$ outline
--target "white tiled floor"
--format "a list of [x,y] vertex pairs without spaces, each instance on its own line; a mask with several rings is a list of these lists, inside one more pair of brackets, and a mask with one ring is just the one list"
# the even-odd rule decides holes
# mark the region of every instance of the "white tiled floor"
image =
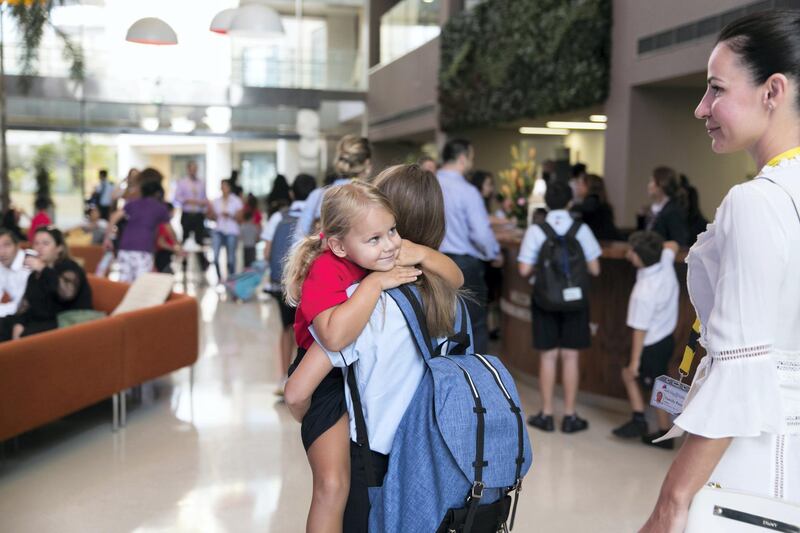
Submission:
[[[279,318],[275,302],[237,304],[221,300],[214,290],[201,291],[202,341],[193,390],[186,369],[143,387],[141,403],[131,402],[127,429],[112,434],[109,402],[22,436],[17,450],[7,442],[5,459],[0,460],[0,533],[95,532],[302,532],[310,496],[310,474],[299,436],[299,428],[273,394],[279,374],[276,355]],[[526,479],[515,532],[631,532],[641,525],[655,500],[661,480],[675,454],[613,439],[608,433],[625,416],[583,405],[579,412],[591,421],[591,430],[577,435],[547,434],[530,430],[535,453],[533,469]],[[535,391],[525,385],[520,387],[528,413],[536,410]]]

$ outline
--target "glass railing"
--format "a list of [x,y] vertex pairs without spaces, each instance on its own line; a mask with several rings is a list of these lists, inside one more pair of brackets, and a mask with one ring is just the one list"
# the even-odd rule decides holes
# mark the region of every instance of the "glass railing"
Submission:
[[440,33],[440,0],[402,0],[381,17],[380,34],[380,64],[386,64],[400,57],[437,37]]
[[[363,64],[358,50],[325,50],[325,58],[296,60],[291,57],[241,57],[227,61],[225,65],[215,65],[212,70],[217,74],[212,83],[220,86],[233,85],[258,88],[285,88],[362,91],[367,87],[362,70]],[[184,88],[191,85],[208,85],[210,80],[178,78],[163,74],[164,69],[157,66],[143,73],[142,68],[127,70],[119,68],[111,54],[96,50],[85,50],[85,77],[89,80],[102,80],[104,84],[119,85],[158,83],[165,92],[172,86]],[[39,52],[36,71],[38,76],[46,77],[65,78],[69,76],[69,64],[63,55],[63,50],[56,47],[42,47]],[[5,44],[5,75],[19,75],[22,71],[22,64],[19,60],[20,48],[14,44]]]

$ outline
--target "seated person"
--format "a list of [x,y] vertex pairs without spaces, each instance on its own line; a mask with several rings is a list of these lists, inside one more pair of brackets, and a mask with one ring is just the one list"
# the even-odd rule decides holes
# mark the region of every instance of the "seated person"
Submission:
[[92,293],[84,270],[68,256],[63,233],[54,227],[42,227],[35,230],[33,242],[33,254],[28,254],[24,263],[31,271],[22,300],[17,313],[4,318],[0,330],[0,341],[14,339],[58,328],[57,315],[63,311],[92,308]]
[[91,245],[103,245],[108,224],[107,220],[101,218],[101,213],[98,206],[91,204],[86,211],[86,220],[82,226],[82,229],[86,232],[91,234]]
[[19,248],[17,235],[9,229],[0,228],[0,318],[16,313],[25,290],[30,271],[23,266],[25,255],[24,251]]
[[652,444],[653,439],[660,438],[671,426],[669,416],[665,411],[657,410],[658,428],[657,433],[649,433],[644,413],[645,401],[642,392],[650,393],[657,377],[668,373],[668,366],[674,352],[675,346],[673,334],[678,322],[679,306],[679,286],[674,265],[679,246],[675,241],[665,242],[661,235],[653,231],[638,231],[629,237],[630,248],[626,257],[637,269],[636,281],[630,297],[627,324],[632,330],[632,342],[629,365],[622,370],[622,376],[633,412],[631,420],[614,430],[613,434],[621,438],[641,438],[643,443],[667,449],[673,448],[673,441],[669,440]]

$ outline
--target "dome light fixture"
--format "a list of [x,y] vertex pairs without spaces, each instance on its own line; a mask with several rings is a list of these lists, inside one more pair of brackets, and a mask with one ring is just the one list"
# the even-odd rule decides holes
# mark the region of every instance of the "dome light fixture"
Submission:
[[128,30],[126,37],[126,41],[142,44],[159,45],[174,45],[178,44],[177,36],[174,30],[165,22],[159,18],[151,17],[146,17],[135,22]]
[[237,12],[237,8],[230,8],[219,12],[212,20],[209,28],[212,32],[220,34],[227,34],[234,18]]
[[250,3],[237,8],[227,33],[232,36],[237,37],[266,38],[280,36],[284,35],[284,29],[279,13],[273,9],[265,5],[258,3]]

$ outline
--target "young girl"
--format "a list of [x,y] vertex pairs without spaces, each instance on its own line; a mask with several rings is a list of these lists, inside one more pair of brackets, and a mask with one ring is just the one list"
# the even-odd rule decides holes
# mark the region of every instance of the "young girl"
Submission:
[[[444,333],[442,324],[452,325],[454,314],[453,302],[456,289],[463,283],[463,276],[455,263],[435,249],[444,231],[444,207],[436,178],[431,173],[423,173],[416,165],[393,167],[379,176],[381,187],[398,207],[398,223],[403,223],[410,236],[414,225],[420,227],[414,236],[431,247],[419,246],[404,239],[396,264],[401,265],[420,265],[426,276],[421,281],[424,301],[428,303],[448,300],[451,305],[430,305],[428,317],[432,332],[437,335]],[[332,368],[331,360],[315,343],[286,385],[286,401],[296,418],[300,418],[314,399],[308,400]],[[368,433],[378,435],[378,441],[392,439],[383,429],[392,432],[412,395],[422,374],[404,366],[399,372],[387,371],[400,381],[383,389],[383,396],[390,396],[399,400],[394,417],[384,412],[379,417],[370,418]],[[369,507],[359,453],[354,453],[353,479],[344,519],[345,531],[365,531]],[[422,367],[422,359],[417,355],[399,308],[389,316],[400,319],[394,321],[394,329],[384,322],[384,318],[375,307],[377,299],[364,307],[370,321],[381,325],[381,331],[391,337],[390,331],[405,335],[410,344],[411,366],[417,363]],[[357,287],[345,305],[352,304],[368,278]],[[379,307],[385,310],[394,303],[388,297],[379,295],[384,305]],[[369,392],[362,394],[367,411],[370,407]],[[347,446],[346,439],[338,442],[329,441],[329,446]],[[364,325],[359,323],[358,342],[367,335],[360,333]],[[382,429],[376,432],[373,423],[381,424]],[[385,454],[389,451],[378,445],[378,451]],[[353,350],[351,345],[344,348],[346,353]],[[340,371],[333,367],[333,371],[341,377]],[[322,340],[316,327],[315,334]],[[406,195],[402,190],[413,191]],[[374,385],[381,386],[376,378]]]
[[[325,194],[321,211],[322,234],[304,239],[292,252],[284,274],[287,300],[291,305],[299,301],[295,327],[299,355],[292,368],[298,370],[289,381],[297,383],[317,374],[314,393],[299,400],[288,387],[286,401],[298,419],[302,418],[302,436],[314,477],[314,490],[307,526],[308,531],[342,532],[342,520],[349,487],[349,461],[348,432],[343,376],[340,370],[328,368],[319,376],[313,367],[301,363],[306,352],[321,353],[310,331],[312,324],[317,337],[326,348],[332,351],[341,350],[353,342],[367,323],[383,290],[416,280],[422,272],[413,266],[396,266],[402,241],[396,231],[394,211],[385,196],[372,186],[357,181],[332,188]],[[429,249],[431,262],[438,264],[450,261],[444,256]],[[348,300],[347,288],[359,282],[359,287]],[[452,264],[449,274],[460,279],[458,268]]]

